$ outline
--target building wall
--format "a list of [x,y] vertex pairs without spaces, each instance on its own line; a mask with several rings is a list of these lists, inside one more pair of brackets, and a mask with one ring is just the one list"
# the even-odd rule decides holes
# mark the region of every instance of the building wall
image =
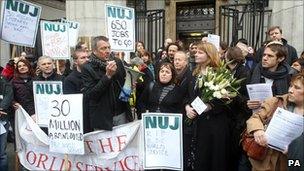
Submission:
[[284,1],[270,0],[269,3],[269,8],[273,10],[272,12],[271,25],[277,25],[281,27],[283,32],[283,37],[288,40],[288,43],[296,48],[299,56],[304,49],[304,25],[303,16],[304,12],[303,10],[304,8],[303,3],[304,5],[304,0]]

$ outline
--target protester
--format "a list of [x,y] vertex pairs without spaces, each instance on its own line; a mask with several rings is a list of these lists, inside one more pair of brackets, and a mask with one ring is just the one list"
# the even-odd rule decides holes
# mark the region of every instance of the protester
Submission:
[[[75,67],[74,68],[72,72],[65,78],[63,86],[63,93],[66,94],[82,94],[83,86],[83,82],[81,76],[81,69],[82,65],[86,63],[88,60],[88,52],[84,50],[80,49],[76,49],[73,54],[73,59]],[[84,133],[86,133],[92,131],[90,127],[88,113],[88,101],[84,96],[83,99],[83,123]]]
[[[190,70],[188,66],[188,56],[182,51],[177,51],[174,56],[174,67],[176,71],[177,76],[176,81],[177,79],[177,85],[181,87],[179,93],[184,94],[183,97],[183,104],[185,104],[189,98],[189,94],[188,92],[193,80],[193,77]],[[184,170],[191,170],[191,164],[189,161],[191,157],[191,145],[193,134],[193,125],[189,125],[185,124],[186,112],[183,110],[182,112],[184,117],[183,118],[183,156]]]
[[40,71],[40,73],[35,77],[34,78],[35,81],[63,81],[64,77],[56,73],[54,69],[54,62],[52,58],[48,56],[42,56],[38,58],[38,60],[37,65]]
[[[255,142],[262,146],[267,146],[267,137],[265,133],[265,129],[264,125],[266,125],[270,122],[276,108],[279,107],[284,108],[284,109],[299,115],[303,115],[304,110],[303,106],[304,98],[304,74],[302,73],[297,75],[292,78],[290,86],[287,94],[282,95],[273,97],[266,100],[263,103],[260,110],[252,115],[247,121],[247,133],[253,134]],[[281,152],[272,148],[268,148],[266,158],[260,161],[250,158],[250,161],[254,170],[287,170],[287,156]],[[289,151],[290,156],[299,157],[299,149],[294,147],[300,147],[301,144],[303,148],[303,140],[302,142],[291,145]]]
[[166,53],[167,48],[170,43],[173,43],[173,40],[171,38],[167,38],[164,43],[164,46],[158,49],[155,60],[155,62],[154,60],[155,64],[160,62],[161,59],[165,59],[167,55],[167,51]]
[[[303,110],[304,108],[304,71],[302,70],[299,74],[294,76],[291,81],[291,85],[289,89],[288,96],[288,101],[294,103],[296,107],[295,107],[293,112],[295,113],[303,116],[304,112]],[[293,141],[291,143],[288,148],[288,161],[292,160],[294,161],[298,160],[300,162],[300,166],[294,167],[292,166],[288,168],[288,171],[299,171],[304,169],[304,152],[303,154],[304,148],[304,131],[300,136]]]
[[242,38],[237,41],[235,46],[241,49],[242,51],[242,55],[243,55],[245,59],[244,63],[245,61],[245,66],[250,70],[254,69],[257,63],[256,64],[256,59],[254,59],[253,49],[249,46],[248,45],[248,41],[246,39]]
[[176,43],[170,43],[167,47],[166,52],[167,56],[166,54],[165,58],[161,58],[155,65],[157,70],[158,70],[161,63],[165,62],[169,62],[173,64],[173,61],[174,55],[177,51],[181,50],[180,46]]
[[141,58],[145,49],[144,43],[140,41],[139,41],[137,42],[136,43],[136,49],[135,53],[131,53],[131,62],[130,60],[131,65],[138,65],[143,64],[143,62]]
[[8,170],[8,156],[6,150],[7,144],[7,140],[9,129],[9,125],[8,114],[11,114],[10,109],[11,103],[13,99],[13,92],[11,84],[7,81],[7,79],[2,76],[0,76],[0,96],[1,94],[0,103],[0,169],[1,171],[5,171]]
[[[285,47],[279,42],[275,41],[267,44],[264,53],[262,60],[255,68],[251,76],[251,80],[250,82],[251,84],[262,83],[267,83],[272,84],[272,87],[273,95],[281,95],[287,93],[289,84],[290,77],[289,75],[290,67],[283,61],[287,58],[287,53]],[[255,100],[250,100],[247,102],[247,106],[251,109],[257,109],[261,106],[261,101]]]
[[95,130],[112,130],[113,126],[124,124],[132,120],[131,115],[130,107],[128,103],[120,100],[119,96],[125,81],[126,72],[120,59],[111,57],[110,54],[111,49],[108,38],[103,36],[98,36],[92,39],[92,53],[90,59],[87,63],[83,65],[82,70],[82,77],[84,84],[84,95],[88,98],[90,123],[94,131]]
[[[229,105],[232,110],[231,116],[232,120],[231,127],[230,126],[231,132],[231,136],[232,151],[231,158],[233,170],[240,170],[245,170],[244,167],[248,168],[245,163],[242,162],[247,159],[242,159],[242,149],[239,144],[240,140],[240,136],[242,132],[246,126],[246,120],[252,115],[246,104],[248,97],[246,86],[247,82],[250,77],[250,72],[248,68],[244,66],[245,58],[243,54],[241,49],[237,47],[230,47],[225,54],[225,60],[228,64],[228,67],[231,71],[236,79],[243,79],[241,86],[238,92],[241,93],[234,98],[232,103]],[[249,167],[250,169],[250,162]]]
[[[295,48],[287,43],[287,40],[283,38],[282,29],[278,26],[273,26],[269,28],[267,32],[268,35],[272,41],[278,41],[282,43],[285,48],[287,48],[286,63],[290,65],[298,58],[297,53]],[[258,62],[262,61],[263,53],[265,49],[265,47],[261,47],[256,53],[256,58],[257,62]]]
[[227,42],[221,41],[220,42],[219,51],[219,55],[220,59],[222,59],[223,61],[226,52],[228,48],[228,46]]
[[141,113],[140,108],[141,110],[140,103],[141,97],[143,92],[146,87],[150,85],[151,82],[155,82],[155,68],[152,62],[152,57],[150,52],[146,51],[145,50],[141,58],[143,60],[144,64],[145,65],[138,66],[140,67],[140,71],[144,73],[143,77],[142,75],[143,81],[138,81],[136,85],[136,101],[137,101],[135,106],[136,108],[136,112],[138,119],[141,119]]
[[[190,104],[197,96],[200,96],[197,86],[193,85],[192,88],[191,100],[185,108],[187,117],[193,120],[197,117],[197,123],[195,131],[196,137],[195,170],[199,171],[204,170],[230,170],[230,165],[231,165],[229,152],[230,148],[230,133],[229,128],[230,120],[228,116],[229,112],[226,105],[218,99],[214,99],[206,103],[207,109],[199,116],[194,109]],[[209,67],[216,68],[220,66],[220,61],[216,47],[210,43],[199,43],[197,47],[197,52],[195,56],[196,67],[193,74],[196,78],[206,75],[206,68]]]
[[30,62],[24,59],[22,59],[17,62],[15,71],[14,76],[12,80],[12,84],[14,93],[14,98],[13,105],[16,110],[20,104],[26,112],[31,116],[35,114],[34,98],[33,93],[33,82],[34,73],[32,68]]
[[304,68],[304,59],[298,58],[300,59],[295,60],[292,64],[291,66],[297,73],[301,72]]
[[149,83],[152,85],[147,86],[142,94],[141,100],[140,102],[141,104],[142,102],[140,111],[143,113],[147,111],[151,112],[174,113],[181,113],[183,108],[182,99],[183,101],[183,95],[180,91],[180,87],[176,85],[176,73],[174,68],[172,64],[167,62],[165,62],[160,65],[160,69],[157,74],[157,79],[156,83]]
[[88,60],[88,53],[85,51],[81,49],[78,49],[74,51],[73,58],[74,64],[75,66],[72,72],[65,78],[64,83],[63,90],[64,94],[74,94],[81,93],[81,91],[83,87],[83,83],[81,77],[81,69],[82,65],[86,63]]
[[188,60],[189,58],[189,67],[190,71],[193,71],[195,67],[195,55],[197,48],[197,42],[193,42],[189,47]]
[[75,45],[75,50],[80,50],[78,49],[83,50],[86,51],[89,55],[89,49],[86,44],[85,42],[80,42],[82,41],[78,42],[76,46]]

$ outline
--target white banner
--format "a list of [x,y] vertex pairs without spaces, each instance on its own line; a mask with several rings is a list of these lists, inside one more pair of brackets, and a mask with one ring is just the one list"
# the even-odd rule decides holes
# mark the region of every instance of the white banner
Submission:
[[50,117],[48,127],[48,133],[50,141],[49,140],[50,146],[50,151],[65,154],[84,154],[83,131],[83,98],[83,94],[70,94],[68,95],[52,95],[48,98],[52,108],[50,110]]
[[16,118],[15,122],[16,130],[16,143],[18,155],[21,164],[29,170],[114,170],[143,170],[140,155],[140,150],[139,146],[140,142],[140,121],[134,122],[116,127],[111,131],[96,131],[84,135],[85,155],[68,155],[68,160],[67,169],[65,166],[64,154],[54,153],[49,151],[49,146],[48,137],[30,117],[25,110],[20,107],[16,112]]
[[41,21],[40,27],[41,31],[41,35],[42,47],[43,55],[52,57],[54,59],[70,59],[69,35],[68,30],[68,25],[63,23],[55,22]]
[[142,115],[143,134],[144,148],[144,169],[164,169],[179,170],[183,170],[183,153],[182,122],[182,114],[152,113],[146,113]]
[[71,21],[63,19],[61,19],[61,22],[64,23],[68,24],[69,28],[68,26],[69,38],[69,46],[71,47],[75,47],[77,43],[78,37],[79,32],[80,24],[79,22]]
[[33,91],[36,116],[36,120],[39,125],[45,127],[47,127],[49,122],[50,114],[53,112],[49,110],[53,109],[52,108],[49,98],[52,95],[58,95],[63,94],[62,82],[60,81],[33,81]]
[[107,37],[109,38],[109,42],[111,46],[111,49],[115,51],[134,51],[135,45],[135,15],[134,10],[135,9],[126,7],[106,4],[105,6],[107,29]]
[[23,46],[34,47],[38,28],[39,21],[41,13],[41,7],[37,5],[25,1],[15,0],[2,0],[2,7],[1,12],[2,16],[1,20],[0,35],[1,39],[6,41],[12,44]]

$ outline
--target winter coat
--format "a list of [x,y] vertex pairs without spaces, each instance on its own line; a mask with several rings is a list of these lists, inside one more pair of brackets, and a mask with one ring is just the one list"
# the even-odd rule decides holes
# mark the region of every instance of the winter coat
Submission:
[[[11,83],[6,80],[2,75],[0,78],[0,107],[1,111],[5,112],[9,114],[11,111],[11,105],[13,98],[13,91]],[[0,119],[3,120],[7,119],[9,117],[6,115],[1,115]]]
[[[260,130],[264,130],[264,125],[268,124],[270,121],[277,107],[281,107],[285,109],[287,109],[287,93],[286,95],[273,97],[266,99],[262,105],[260,110],[252,115],[247,121],[247,132],[252,134],[255,131]],[[274,171],[278,170],[283,171],[287,170],[287,159],[286,155],[279,151],[268,148],[267,154],[265,159],[261,161],[259,161],[249,158],[250,161],[252,165],[253,170],[267,170]]]
[[81,77],[81,73],[75,69],[64,79],[63,89],[63,93],[66,94],[74,94],[81,93],[81,89],[83,88],[83,83]]
[[30,78],[14,78],[12,81],[13,88],[14,92],[14,100],[20,104],[22,104],[21,105],[29,115],[31,115],[35,114],[34,99],[33,93],[33,89],[32,78],[28,77]]
[[113,126],[113,116],[121,114],[125,112],[127,117],[130,121],[132,120],[131,115],[130,107],[128,103],[120,100],[119,97],[120,93],[125,81],[126,73],[123,64],[121,60],[117,58],[112,58],[116,61],[117,69],[115,75],[110,78],[106,77],[106,63],[97,58],[94,54],[91,54],[90,59],[87,63],[82,66],[82,77],[84,85],[84,94],[89,101],[89,112],[91,124],[92,128],[97,129],[112,130]]

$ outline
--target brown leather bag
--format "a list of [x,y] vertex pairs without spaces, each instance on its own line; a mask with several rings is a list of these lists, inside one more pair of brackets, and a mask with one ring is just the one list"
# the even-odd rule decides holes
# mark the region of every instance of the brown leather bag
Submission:
[[246,152],[247,156],[255,160],[260,160],[258,161],[264,160],[267,154],[268,148],[268,147],[261,146],[255,142],[253,135],[249,135],[247,132],[247,129],[245,129],[242,134],[241,143],[243,150]]

